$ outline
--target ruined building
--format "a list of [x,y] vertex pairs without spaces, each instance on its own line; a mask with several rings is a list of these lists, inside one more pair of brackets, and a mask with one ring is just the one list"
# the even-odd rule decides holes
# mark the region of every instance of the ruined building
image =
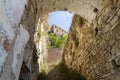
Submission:
[[55,25],[52,25],[50,32],[51,32],[57,36],[61,36],[69,34],[66,32],[66,31],[60,28]]
[[21,78],[25,80],[38,80],[36,79],[39,73],[39,71],[45,60],[45,56],[47,55],[45,34],[44,33],[44,21],[45,17],[49,12],[61,10],[59,11],[66,11],[73,12],[75,13],[66,45],[64,50],[63,57],[64,62],[68,67],[69,68],[78,72],[83,76],[87,78],[87,80],[120,80],[120,0],[0,0],[0,80],[17,80]]

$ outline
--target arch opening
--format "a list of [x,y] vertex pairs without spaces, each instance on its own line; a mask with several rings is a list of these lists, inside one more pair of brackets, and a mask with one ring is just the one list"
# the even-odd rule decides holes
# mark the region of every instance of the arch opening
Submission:
[[[38,39],[43,38],[41,37],[45,36],[47,42],[46,42],[47,44],[48,42],[47,46],[43,45],[48,48],[47,49],[47,50],[43,50],[43,47],[45,49],[42,45],[44,44],[43,42],[39,42],[35,45],[41,46],[42,48],[39,48],[38,56],[41,57],[38,60],[40,74],[38,78],[39,79],[44,79],[44,77],[50,78],[51,80],[51,76],[55,76],[56,73],[57,75],[57,77],[53,77],[59,79],[60,79],[60,76],[62,80],[63,79],[67,79],[67,76],[73,75],[77,77],[78,79],[82,79],[85,80],[85,78],[79,74],[79,72],[75,70],[71,69],[69,69],[66,65],[63,60],[63,55],[64,47],[66,43],[67,37],[63,43],[63,41],[61,42],[64,44],[59,43],[59,40],[63,40],[65,36],[69,34],[69,29],[73,23],[74,23],[72,19],[74,15],[74,13],[72,13],[64,11],[60,12],[61,11],[55,11],[57,12],[52,12],[52,16],[51,14],[43,16],[40,20],[40,17],[39,20],[37,30],[37,34],[35,35],[39,36],[39,32],[41,32],[41,35]],[[68,24],[66,28],[66,26],[59,26],[60,25],[56,23],[59,23],[59,17],[61,21],[62,20],[60,24],[63,24],[64,24],[65,21],[65,25],[66,25],[67,21],[69,25]],[[82,21],[78,24],[78,23],[76,24],[80,26],[84,24],[81,19],[78,19]],[[65,73],[61,75],[62,71],[63,71],[66,70],[68,71],[66,72]],[[56,19],[53,19],[53,23],[52,20],[50,23],[50,18],[52,17]],[[72,80],[76,79],[75,78],[75,77],[71,79]],[[41,29],[41,30],[39,30],[39,26]],[[42,28],[43,28],[43,30],[44,32],[42,32]],[[53,34],[51,37],[51,33]],[[50,46],[48,46],[48,43],[49,45],[50,43]],[[76,44],[78,45],[77,41]],[[42,56],[42,57],[39,56],[43,55]],[[55,71],[57,70],[58,72]],[[62,76],[65,75],[64,77]],[[62,12],[62,16],[61,14]],[[57,13],[57,17],[56,15]],[[64,17],[65,15],[65,19]],[[57,20],[58,18],[58,22]],[[42,53],[42,49],[43,51]],[[48,52],[46,51],[48,50]],[[58,15],[59,14],[61,15]],[[63,20],[63,23],[62,22]],[[65,67],[62,67],[63,66]]]
[[[112,57],[110,56],[114,56],[110,54],[112,53],[111,51],[109,55],[109,48],[107,47],[112,47],[111,46],[105,43],[109,43],[110,40],[112,40],[114,34],[118,34],[113,30],[111,30],[111,29],[116,28],[115,27],[111,27],[116,23],[116,25],[114,26],[118,26],[119,25],[119,21],[117,24],[116,21],[118,18],[119,12],[118,14],[119,9],[116,8],[114,11],[116,12],[115,15],[115,18],[114,18],[115,22],[114,21],[112,23],[112,18],[108,18],[110,17],[109,13],[114,12],[111,10],[111,6],[109,2],[108,3],[106,2],[105,4],[103,0],[99,5],[95,4],[95,2],[91,3],[90,5],[86,5],[81,7],[76,9],[69,6],[70,7],[66,6],[60,7],[58,8],[61,9],[73,11],[75,10],[76,13],[78,13],[80,14],[76,16],[79,18],[75,18],[75,21],[71,22],[74,24],[71,26],[76,26],[76,28],[72,27],[71,27],[70,31],[71,31],[69,34],[67,42],[64,51],[64,55],[65,63],[68,67],[78,71],[80,73],[89,79],[102,79],[100,78],[108,79],[107,77],[111,76],[114,77],[114,79],[115,79],[120,75],[116,75],[118,73],[120,73],[116,71],[114,74],[111,75],[111,72],[106,72],[108,71],[116,69],[115,68],[118,70],[118,66],[116,66],[117,65],[119,65],[119,55],[114,57],[113,61],[107,61],[110,60],[107,56]],[[40,5],[41,9],[41,13],[38,8],[38,13],[40,13],[39,17],[43,15],[42,11],[46,13],[46,6],[41,7]],[[49,8],[48,7],[47,12],[54,10],[58,10],[57,6],[56,8]],[[115,67],[114,69],[113,68],[107,69],[108,65],[106,64],[111,64],[111,67],[114,67],[113,65],[115,64]],[[103,48],[105,48],[108,52],[102,53]],[[100,72],[100,71],[103,66],[106,70]],[[102,3],[105,6],[100,6],[100,4]],[[79,4],[78,0],[74,3],[78,3]],[[106,19],[109,19],[107,23],[106,20]],[[102,49],[101,46],[102,45],[104,46]],[[96,71],[99,71],[99,73],[96,73]],[[107,36],[111,37],[108,39],[105,38],[109,38]],[[100,50],[99,51],[96,49],[99,49],[100,47]],[[95,67],[100,67],[99,69]],[[118,49],[116,46],[114,47]],[[114,54],[114,50],[112,50],[113,52]],[[82,17],[78,16],[81,15]],[[107,3],[107,6],[105,5]],[[82,9],[81,9],[82,7],[84,8]],[[105,14],[102,13],[105,12]],[[115,59],[116,57],[117,59],[117,60]],[[93,64],[94,66],[94,67],[92,66]],[[82,2],[80,3],[81,4],[82,4]],[[56,4],[55,2],[54,5]],[[116,63],[112,63],[113,62],[114,62]],[[81,12],[79,11],[81,10]],[[88,14],[89,12],[89,16]],[[112,16],[113,18],[114,16]],[[110,29],[109,31],[109,27]],[[110,36],[109,34],[110,32]],[[98,52],[100,51],[102,52]],[[99,59],[98,57],[99,55]],[[102,64],[103,62],[104,64]],[[103,65],[105,64],[105,66]],[[108,74],[110,73],[110,75]],[[115,78],[114,76],[116,76]],[[93,6],[90,6],[91,5]],[[63,8],[64,7],[66,8]],[[42,21],[42,18],[41,19]],[[43,19],[44,21],[44,18]],[[79,50],[80,49],[82,50]],[[116,51],[115,52],[116,54]],[[108,54],[105,54],[106,53]],[[80,57],[77,57],[78,56]],[[101,60],[102,59],[104,60]],[[88,67],[89,66],[91,67]],[[97,74],[94,74],[95,73]]]

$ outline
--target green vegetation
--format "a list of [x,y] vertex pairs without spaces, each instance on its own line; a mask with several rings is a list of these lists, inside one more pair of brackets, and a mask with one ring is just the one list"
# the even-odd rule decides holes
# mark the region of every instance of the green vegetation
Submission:
[[39,40],[42,34],[41,28],[41,24],[39,22],[38,27],[38,38]]
[[48,80],[47,73],[46,75],[47,66],[45,58],[42,63],[42,60],[40,63],[41,67],[40,65],[39,69],[40,67],[39,72],[40,72],[37,80]]
[[45,71],[41,71],[41,73],[39,75],[38,80],[49,80],[47,76]]
[[59,48],[64,46],[67,39],[67,34],[66,36],[62,36],[60,37],[56,36],[52,33],[49,34],[49,39],[50,43],[48,44],[48,48]]
[[45,69],[46,69],[45,65],[42,65],[40,69],[40,73],[38,77],[38,80],[49,80],[46,73]]

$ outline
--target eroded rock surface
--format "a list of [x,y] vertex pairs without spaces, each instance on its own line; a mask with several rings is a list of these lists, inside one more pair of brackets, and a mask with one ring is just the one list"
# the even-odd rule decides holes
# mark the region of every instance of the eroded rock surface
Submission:
[[0,3],[0,76],[1,74],[0,80],[8,80],[12,79],[13,80],[18,78],[19,76],[19,72],[21,67],[21,63],[19,62],[22,62],[24,50],[25,45],[27,42],[29,38],[29,34],[20,23],[21,18],[24,10],[25,8],[25,4],[27,4],[27,0],[23,0],[19,1],[15,0],[7,1],[9,0],[1,0]]

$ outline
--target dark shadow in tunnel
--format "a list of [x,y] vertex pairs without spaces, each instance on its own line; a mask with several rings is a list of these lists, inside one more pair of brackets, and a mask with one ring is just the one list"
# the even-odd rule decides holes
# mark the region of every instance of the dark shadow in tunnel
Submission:
[[20,74],[19,79],[20,80],[29,80],[30,75],[30,71],[28,67],[26,65],[24,61],[23,61]]
[[64,62],[63,60],[58,66],[60,67],[60,70],[61,74],[60,75],[62,79],[60,80],[86,80],[86,78],[81,75],[80,74],[78,71],[72,69],[67,67],[67,66]]
[[[36,47],[34,44],[34,48],[32,56],[31,67],[32,67],[31,70],[28,68],[27,63],[26,64],[24,60],[22,63],[22,66],[20,72],[19,79],[17,80],[37,80],[37,77],[39,73],[39,65],[37,61],[38,59],[36,52],[37,53]],[[32,75],[32,76],[31,77],[31,75]]]
[[86,80],[86,78],[81,75],[80,74],[80,73],[74,70],[70,69],[68,69],[68,67],[63,63],[65,62],[61,62],[61,63],[55,66],[48,74],[42,73],[41,72],[38,78],[38,80]]

